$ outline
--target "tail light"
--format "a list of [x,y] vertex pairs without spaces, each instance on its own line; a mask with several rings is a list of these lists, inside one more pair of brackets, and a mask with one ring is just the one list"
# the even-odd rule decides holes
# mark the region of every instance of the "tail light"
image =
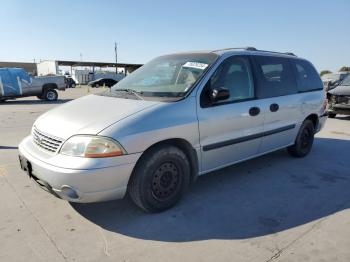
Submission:
[[324,99],[322,106],[322,112],[326,111],[328,104],[328,99],[326,99],[328,98]]

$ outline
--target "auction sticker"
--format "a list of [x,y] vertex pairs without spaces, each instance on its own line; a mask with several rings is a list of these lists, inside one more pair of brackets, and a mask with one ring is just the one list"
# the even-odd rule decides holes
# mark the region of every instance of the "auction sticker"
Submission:
[[185,67],[194,68],[204,70],[208,65],[208,64],[197,62],[187,62],[182,66]]

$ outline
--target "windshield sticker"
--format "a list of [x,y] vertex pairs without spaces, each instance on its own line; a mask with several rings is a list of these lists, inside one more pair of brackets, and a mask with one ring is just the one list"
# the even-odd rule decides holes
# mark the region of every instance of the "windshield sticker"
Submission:
[[208,64],[196,62],[187,62],[182,66],[185,67],[194,68],[204,70],[208,65]]

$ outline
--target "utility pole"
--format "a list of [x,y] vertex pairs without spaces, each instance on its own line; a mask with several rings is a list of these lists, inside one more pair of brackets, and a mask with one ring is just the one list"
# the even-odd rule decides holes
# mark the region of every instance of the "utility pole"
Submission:
[[117,67],[118,59],[118,53],[117,44],[115,41],[115,56],[116,70],[116,74],[118,74],[118,65]]

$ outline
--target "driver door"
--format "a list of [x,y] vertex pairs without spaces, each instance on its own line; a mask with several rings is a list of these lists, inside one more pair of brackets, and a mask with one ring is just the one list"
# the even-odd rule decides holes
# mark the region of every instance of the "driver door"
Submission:
[[[255,92],[250,60],[248,56],[232,56],[222,62],[213,74],[201,92],[200,99],[197,110],[198,117],[202,160],[201,167],[202,172],[207,172],[251,157],[257,154],[262,140],[264,115],[260,112],[258,100],[255,99]],[[228,99],[211,103],[208,100],[209,93],[216,88],[225,88],[229,90],[230,96]]]

